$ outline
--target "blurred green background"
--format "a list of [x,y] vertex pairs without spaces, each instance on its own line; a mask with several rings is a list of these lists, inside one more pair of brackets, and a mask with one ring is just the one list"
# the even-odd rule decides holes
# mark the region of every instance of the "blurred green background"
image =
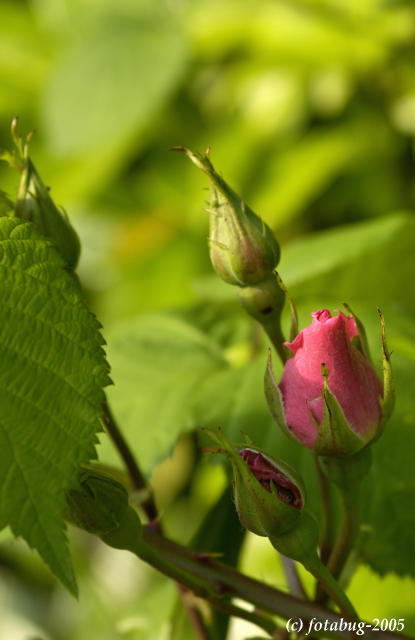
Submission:
[[[283,247],[281,274],[297,296],[304,321],[316,305],[340,305],[345,297],[378,330],[371,313],[378,303],[396,326],[393,348],[402,350],[404,379],[406,357],[413,367],[413,250],[415,95],[415,7],[411,0],[144,0],[2,0],[0,4],[0,146],[10,148],[10,120],[18,113],[22,132],[37,129],[31,148],[33,160],[57,203],[64,205],[80,235],[83,247],[79,275],[109,340],[125,322],[143,312],[173,310],[177,318],[189,320],[219,343],[233,364],[245,363],[253,327],[242,317],[232,291],[212,275],[206,244],[205,180],[184,157],[167,151],[169,147],[182,144],[200,152],[210,145],[213,164],[275,231]],[[3,532],[0,561],[0,640],[84,640],[123,638],[134,640],[193,639],[189,630],[170,630],[175,601],[174,587],[124,554],[109,551],[86,536],[71,536],[81,595],[78,603],[56,586],[37,558]],[[221,469],[201,461],[191,437],[184,436],[171,459],[158,468],[153,478],[169,534],[186,541],[227,482]],[[366,568],[359,570],[350,592],[365,617],[406,617],[408,631],[415,631],[413,580],[391,575],[382,580]],[[283,588],[281,568],[261,539],[248,540],[241,565],[253,574]],[[173,439],[142,455],[147,472],[172,448]],[[5,165],[0,165],[0,186],[13,198],[19,177]],[[235,624],[228,637],[238,640],[255,632]],[[405,554],[415,545],[410,533],[397,573],[404,574]],[[370,564],[383,574],[390,569],[377,558]],[[407,402],[406,425],[414,427],[411,405]],[[140,433],[129,437],[140,452]],[[414,524],[413,503],[409,503],[408,522]],[[192,428],[186,421],[174,436]],[[103,458],[112,459],[103,443]],[[390,463],[386,448],[382,464]],[[210,418],[218,426],[223,418]]]

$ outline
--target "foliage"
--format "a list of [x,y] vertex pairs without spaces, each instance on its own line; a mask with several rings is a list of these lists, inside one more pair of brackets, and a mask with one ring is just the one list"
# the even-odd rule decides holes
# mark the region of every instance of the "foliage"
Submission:
[[2,365],[1,406],[1,471],[2,497],[0,505],[0,528],[9,524],[14,534],[23,537],[31,547],[36,548],[52,570],[72,592],[77,590],[67,547],[62,511],[65,504],[64,489],[75,484],[78,466],[95,456],[94,448],[103,398],[101,387],[108,382],[107,368],[101,346],[102,342],[97,321],[88,310],[73,276],[65,272],[63,261],[51,245],[38,234],[32,224],[3,217],[0,221],[2,299],[0,344]]
[[[377,305],[383,310],[398,393],[395,413],[373,451],[373,466],[363,488],[363,518],[355,560],[365,564],[351,584],[365,616],[406,617],[406,633],[415,632],[412,604],[415,587],[413,450],[415,445],[412,383],[414,360],[414,187],[413,136],[415,131],[414,8],[410,1],[352,0],[228,0],[171,2],[90,0],[9,0],[0,5],[0,147],[10,147],[9,123],[17,111],[23,129],[37,129],[30,150],[43,181],[51,185],[54,201],[63,203],[83,242],[78,277],[68,272],[54,247],[31,226],[9,217],[16,194],[16,175],[3,163],[0,167],[1,322],[2,388],[0,395],[0,528],[9,524],[0,541],[0,570],[10,585],[0,618],[0,639],[19,640],[31,636],[61,640],[107,638],[195,638],[171,585],[141,566],[71,530],[71,550],[82,597],[73,603],[25,546],[10,541],[11,534],[25,538],[69,589],[77,590],[63,525],[64,489],[75,488],[79,465],[93,459],[107,374],[97,316],[103,324],[114,385],[107,390],[110,404],[140,465],[153,484],[167,534],[182,543],[197,531],[198,548],[224,552],[230,563],[236,564],[242,535],[229,500],[227,512],[219,498],[224,480],[223,467],[201,458],[200,449],[208,445],[198,427],[221,428],[232,442],[246,432],[260,447],[294,465],[305,478],[311,511],[322,517],[312,456],[279,433],[265,404],[262,380],[269,343],[239,306],[232,288],[217,280],[208,261],[207,220],[202,212],[206,180],[184,159],[165,150],[180,143],[201,152],[210,144],[213,164],[276,232],[282,249],[280,273],[298,307],[301,327],[308,323],[310,311],[324,307],[334,310],[346,301],[364,322],[378,371],[381,366]],[[110,438],[102,432],[98,449],[100,462],[125,473]],[[252,572],[266,572],[273,561],[269,550],[254,568],[249,538],[238,560]],[[256,636],[257,628],[233,625],[227,637]],[[211,512],[215,516],[214,544],[202,524]],[[268,579],[279,587],[285,579],[277,566]],[[213,628],[224,639],[227,627],[220,615]],[[362,593],[366,587],[376,593],[379,610]],[[235,552],[229,551],[229,535],[235,540]],[[288,336],[288,310],[282,320]]]

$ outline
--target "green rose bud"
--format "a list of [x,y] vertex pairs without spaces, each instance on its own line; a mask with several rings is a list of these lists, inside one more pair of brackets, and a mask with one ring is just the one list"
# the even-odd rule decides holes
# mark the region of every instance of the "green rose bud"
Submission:
[[40,232],[46,237],[51,240],[69,267],[75,269],[79,259],[80,251],[80,242],[77,234],[72,226],[66,213],[57,207],[50,196],[49,191],[41,179],[31,160],[27,157],[24,164],[15,211],[17,217],[33,222]]
[[14,214],[18,218],[32,222],[42,234],[52,242],[70,269],[75,269],[79,259],[80,249],[80,241],[65,212],[57,207],[50,196],[48,188],[44,184],[29,156],[29,146],[33,133],[29,134],[24,143],[18,132],[18,122],[16,117],[12,123],[11,132],[16,148],[12,153],[4,150],[0,150],[0,158],[6,162],[21,174],[21,178],[16,202],[14,206]]
[[234,499],[239,518],[243,526],[257,535],[268,537],[275,548],[285,555],[302,562],[311,555],[314,556],[318,538],[317,526],[314,519],[304,510],[305,500],[305,489],[302,481],[296,472],[287,464],[270,456],[262,450],[250,445],[235,447],[228,442],[221,431],[217,433],[206,431],[221,447],[212,451],[223,453],[231,462],[233,471]]
[[280,256],[280,248],[271,229],[260,219],[228,185],[214,169],[207,154],[195,153],[184,147],[177,147],[173,149],[183,151],[195,165],[208,175],[211,187],[211,198],[210,207],[207,211],[210,215],[210,232],[209,236],[210,256],[214,269],[222,279],[231,284],[241,286],[249,286],[257,284],[269,276],[278,264]]
[[94,469],[85,468],[81,472],[79,478],[79,489],[71,489],[66,492],[67,508],[64,515],[68,522],[91,533],[98,535],[108,545],[118,549],[124,549],[136,552],[141,534],[141,525],[138,515],[129,504],[127,491],[122,485],[107,474]]
[[65,513],[66,519],[72,524],[89,532],[100,535],[112,531],[118,527],[124,511],[129,507],[128,494],[124,486],[109,475],[97,470],[84,468],[79,475],[79,489],[71,489],[66,492],[66,496],[68,507]]

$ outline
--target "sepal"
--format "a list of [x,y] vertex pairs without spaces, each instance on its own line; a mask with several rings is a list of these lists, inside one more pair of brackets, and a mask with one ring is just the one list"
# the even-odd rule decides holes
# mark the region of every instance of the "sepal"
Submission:
[[297,443],[301,442],[294,434],[287,424],[285,417],[282,395],[277,382],[273,371],[271,350],[269,350],[268,359],[264,379],[264,385],[265,395],[271,414],[279,427],[289,438]]
[[383,315],[380,309],[377,310],[380,318],[382,342],[382,357],[383,379],[383,384],[384,394],[382,399],[381,397],[382,419],[376,435],[376,439],[382,434],[385,424],[393,412],[395,404],[395,389],[392,369],[391,364],[390,353],[387,347],[385,332],[385,327]]
[[294,470],[287,464],[270,456],[262,450],[250,445],[231,445],[220,430],[216,433],[209,430],[204,431],[220,445],[215,451],[223,454],[230,460],[233,471],[234,499],[239,518],[245,528],[260,536],[275,536],[287,533],[295,527],[303,509],[305,498],[305,491],[303,483]]
[[365,446],[366,442],[355,433],[350,426],[339,403],[336,398],[329,389],[328,380],[329,373],[326,366],[322,364],[322,371],[324,386],[322,394],[324,404],[323,416],[320,424],[317,424],[310,410],[310,417],[315,424],[318,431],[317,437],[314,444],[314,450],[317,455],[326,456],[347,456],[355,454]]

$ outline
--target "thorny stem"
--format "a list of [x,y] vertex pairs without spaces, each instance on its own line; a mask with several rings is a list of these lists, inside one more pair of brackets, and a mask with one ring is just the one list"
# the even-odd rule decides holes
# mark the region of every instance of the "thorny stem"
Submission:
[[[162,529],[158,517],[158,512],[151,489],[149,487],[128,444],[124,438],[118,426],[110,408],[106,398],[103,406],[104,412],[102,418],[104,424],[110,437],[121,456],[127,468],[134,489],[145,492],[145,496],[142,500],[140,504],[150,523],[162,534]],[[182,604],[189,618],[189,620],[197,636],[201,640],[209,640],[209,636],[202,617],[198,609],[190,604],[186,598],[186,589],[180,583],[176,583]]]
[[[275,623],[265,616],[252,611],[243,609],[233,604],[226,599],[228,587],[217,581],[207,579],[203,572],[193,571],[194,565],[190,568],[184,557],[175,552],[171,553],[171,549],[174,545],[147,526],[143,530],[143,538],[137,540],[135,548],[131,550],[141,559],[182,585],[184,595],[187,588],[197,595],[205,599],[219,610],[229,615],[236,616],[249,621],[271,634],[275,631]],[[198,625],[193,627],[201,640],[209,637],[206,628],[199,625],[204,620],[200,617],[198,621]],[[192,552],[188,552],[189,560],[194,556],[198,556]],[[208,557],[203,556],[202,565],[208,562]],[[193,606],[192,616],[195,611],[200,612]]]
[[186,612],[193,628],[197,635],[200,640],[210,640],[210,637],[204,625],[200,614],[196,607],[189,603],[188,596],[188,591],[186,587],[179,583],[177,583],[178,590],[181,598],[182,605]]
[[[305,626],[313,619],[329,625],[337,623],[337,627],[324,632],[324,636],[349,637],[350,631],[340,631],[340,621],[346,617],[349,621],[355,619],[354,610],[348,604],[349,614],[340,615],[315,603],[302,600],[255,580],[220,562],[210,555],[193,551],[162,537],[149,526],[143,527],[142,540],[137,547],[137,555],[144,560],[167,575],[175,578],[177,572],[190,589],[219,608],[227,605],[227,599],[238,598],[250,603],[258,610],[280,616],[286,619],[292,617],[301,618]],[[409,640],[408,636],[388,631],[376,633],[371,631],[369,624],[365,629],[365,636],[379,638],[379,633],[384,640]],[[270,619],[265,619],[266,629],[263,616],[260,626],[268,631]],[[254,620],[252,616],[260,614],[242,610],[257,625],[259,620]],[[322,573],[326,574],[327,570],[322,564]],[[145,552],[151,548],[151,557]],[[336,583],[331,575],[328,581]]]

